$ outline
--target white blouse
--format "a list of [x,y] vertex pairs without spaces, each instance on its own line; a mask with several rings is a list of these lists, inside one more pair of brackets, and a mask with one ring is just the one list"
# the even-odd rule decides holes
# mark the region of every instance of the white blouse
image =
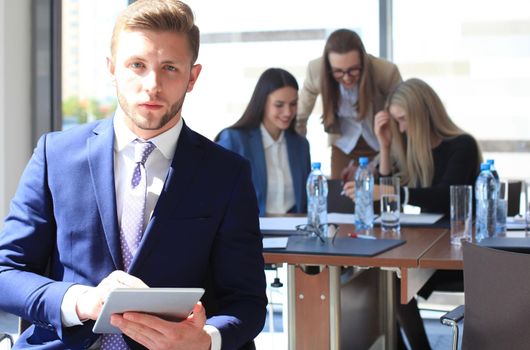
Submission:
[[267,177],[266,214],[283,214],[288,212],[295,204],[295,198],[291,172],[288,159],[287,146],[283,130],[278,140],[274,140],[263,125],[261,123],[260,128],[264,149],[266,163]]
[[349,154],[355,147],[361,135],[370,147],[377,151],[379,150],[379,145],[377,139],[370,126],[367,118],[361,121],[357,119],[358,115],[357,111],[358,95],[358,85],[356,85],[350,89],[345,88],[339,84],[340,90],[340,99],[337,112],[339,123],[341,130],[341,135],[335,142],[335,146],[342,150],[345,154]]

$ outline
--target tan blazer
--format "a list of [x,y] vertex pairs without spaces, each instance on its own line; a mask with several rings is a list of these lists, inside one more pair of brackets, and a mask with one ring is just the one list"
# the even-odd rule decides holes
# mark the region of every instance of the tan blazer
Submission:
[[[373,93],[373,100],[366,117],[372,122],[370,124],[373,128],[373,120],[376,113],[383,109],[387,97],[397,84],[399,84],[402,80],[400,73],[396,65],[383,59],[375,57],[371,55],[367,55],[368,61],[372,71],[373,85],[375,89]],[[323,64],[323,58],[321,57],[309,62],[303,86],[298,103],[298,112],[296,122],[296,129],[298,133],[305,136],[307,132],[307,121],[314,107],[317,98],[321,91],[321,72]],[[329,133],[329,144],[331,145],[339,136],[340,129],[335,125],[325,131]],[[333,120],[337,117],[333,115]]]

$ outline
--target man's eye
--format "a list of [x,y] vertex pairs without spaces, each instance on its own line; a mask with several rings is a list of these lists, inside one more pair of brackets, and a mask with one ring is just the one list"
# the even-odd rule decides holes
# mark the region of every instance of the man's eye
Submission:
[[143,64],[139,62],[134,62],[136,63],[132,63],[131,66],[131,67],[136,69],[138,68],[142,68],[144,65]]
[[169,71],[173,71],[171,72],[177,71],[177,68],[173,66],[166,66],[165,69]]

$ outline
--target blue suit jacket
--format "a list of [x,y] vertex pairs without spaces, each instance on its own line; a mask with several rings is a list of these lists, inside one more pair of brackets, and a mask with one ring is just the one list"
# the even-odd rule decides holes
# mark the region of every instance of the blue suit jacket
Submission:
[[[260,128],[240,129],[229,128],[224,130],[220,133],[218,143],[225,147],[243,156],[251,162],[252,178],[256,192],[261,216],[265,216],[267,189],[267,170],[263,143]],[[307,212],[306,181],[311,168],[310,159],[309,143],[306,138],[293,131],[286,130],[284,134],[287,145],[288,158],[293,182],[296,203],[295,208],[295,213],[303,213]]]
[[[29,320],[35,325],[22,334],[15,348],[56,349],[81,349],[89,347],[99,336],[92,333],[92,320],[80,326],[66,328],[61,325],[60,308],[64,293],[74,283],[95,286],[112,271],[123,268],[120,250],[113,170],[113,149],[114,135],[111,119],[60,132],[43,135],[22,177],[0,237],[0,308]],[[223,349],[237,349],[253,339],[263,328],[266,305],[264,267],[255,193],[252,187],[248,162],[194,132],[184,125],[163,189],[129,272],[138,277],[151,287],[203,287],[207,290],[203,300],[209,318],[207,322],[221,331]],[[132,349],[141,347],[130,339],[126,339]]]

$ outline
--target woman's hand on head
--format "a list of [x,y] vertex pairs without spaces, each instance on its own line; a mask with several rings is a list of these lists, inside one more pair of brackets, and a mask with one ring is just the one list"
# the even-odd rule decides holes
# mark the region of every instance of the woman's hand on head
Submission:
[[389,149],[391,144],[392,139],[391,126],[391,117],[389,113],[384,110],[378,112],[375,116],[374,123],[374,131],[379,143],[380,147],[385,149]]

